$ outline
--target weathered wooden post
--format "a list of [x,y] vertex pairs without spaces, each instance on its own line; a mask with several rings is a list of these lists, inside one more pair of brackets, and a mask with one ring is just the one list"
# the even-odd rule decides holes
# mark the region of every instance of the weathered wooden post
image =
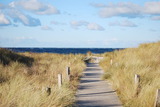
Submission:
[[135,75],[135,85],[138,86],[140,82],[140,76],[136,74]]
[[70,75],[70,67],[68,67],[66,68],[67,74],[68,75]]
[[156,95],[155,100],[154,107],[160,107],[160,89],[157,89],[156,91]]
[[135,83],[136,96],[139,94],[140,90],[140,75],[135,74],[135,81],[134,79]]
[[113,62],[112,58],[110,61],[110,65],[112,66]]
[[70,67],[67,67],[66,71],[68,80],[70,81]]
[[46,87],[46,89],[45,90],[48,96],[51,94],[51,88],[50,87]]
[[62,85],[62,74],[58,74],[58,86],[61,87]]

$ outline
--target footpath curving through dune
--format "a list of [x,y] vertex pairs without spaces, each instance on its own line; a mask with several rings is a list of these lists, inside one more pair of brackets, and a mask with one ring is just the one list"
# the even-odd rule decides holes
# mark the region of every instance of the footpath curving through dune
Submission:
[[100,68],[98,63],[89,63],[88,65],[87,63],[87,68],[85,69],[84,74],[81,79],[78,90],[76,94],[76,102],[75,106],[78,107],[122,107],[121,103],[118,98],[116,93],[106,81],[101,80],[101,77],[103,73],[103,70]]

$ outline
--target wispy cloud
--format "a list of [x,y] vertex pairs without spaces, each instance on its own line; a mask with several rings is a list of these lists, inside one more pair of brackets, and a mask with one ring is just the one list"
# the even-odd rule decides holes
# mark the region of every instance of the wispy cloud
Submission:
[[42,26],[41,29],[44,30],[54,30],[52,28],[46,25],[47,26]]
[[17,38],[13,37],[8,38],[6,37],[0,37],[1,42],[0,40],[0,46],[5,47],[26,47],[35,46],[35,47],[39,44],[41,43],[39,42],[34,38],[32,37],[26,37],[23,36],[19,37],[15,37]]
[[129,27],[137,27],[137,25],[132,22],[128,20],[126,20],[119,22],[120,21],[110,22],[109,25],[112,26],[116,26]]
[[159,21],[160,20],[160,16],[155,16],[151,17],[152,20]]
[[97,7],[100,8],[101,8],[99,12],[99,15],[102,17],[106,18],[115,16],[128,17],[141,17],[145,15],[159,15],[160,13],[160,2],[156,1],[158,2],[155,1],[153,2],[147,2],[142,6],[139,5],[134,3],[128,2],[122,2],[115,4],[111,3],[106,5],[104,4],[95,4],[91,6],[93,6],[97,8]]
[[106,5],[102,3],[91,3],[91,6],[98,8],[106,7]]
[[24,13],[16,8],[12,7],[8,6],[10,5],[5,5],[1,4],[0,7],[0,25],[2,26],[11,25],[15,26],[13,25],[17,25],[17,23],[21,23],[26,26],[33,26],[31,27],[36,26],[40,26],[41,24],[40,20],[36,18],[31,17],[31,16]]
[[73,28],[78,29],[78,27],[83,26],[87,26],[89,23],[86,21],[71,21],[70,23]]
[[49,15],[52,14],[56,14],[60,13],[58,9],[57,9],[53,6],[52,5],[43,3],[37,0],[20,0],[18,1],[12,2],[11,1],[10,6],[16,8],[14,7],[19,7],[26,10],[30,11],[36,14],[43,15],[47,15],[45,14]]
[[21,23],[25,26],[29,26],[33,27],[36,26],[40,26],[41,24],[40,20],[37,18],[35,18],[31,16],[28,14],[26,14],[26,11],[31,12],[34,14],[43,15],[49,15],[56,14],[60,13],[58,9],[57,9],[53,6],[49,4],[40,2],[41,1],[35,0],[17,0],[5,5],[6,4],[0,4],[0,26],[14,25],[18,26],[17,23]]
[[17,10],[13,9],[12,9],[8,12],[8,16],[10,16],[16,24],[17,23],[19,22],[26,26],[40,26],[41,24],[40,20],[32,17],[28,15],[26,15],[23,13]]
[[91,30],[96,30],[101,31],[105,30],[103,27],[95,23],[89,23],[87,26],[88,29]]
[[0,11],[0,26],[6,26],[11,24],[10,20],[2,13]]
[[50,23],[54,25],[66,25],[66,23],[55,21],[51,21]]
[[146,2],[144,5],[144,7],[142,7],[143,9],[142,11],[141,9],[142,13],[152,15],[159,15],[160,13],[160,1],[155,1],[151,2]]
[[95,30],[100,31],[105,30],[102,26],[96,23],[92,23],[85,21],[71,21],[70,23],[73,28],[77,29],[82,26],[86,27],[88,30]]

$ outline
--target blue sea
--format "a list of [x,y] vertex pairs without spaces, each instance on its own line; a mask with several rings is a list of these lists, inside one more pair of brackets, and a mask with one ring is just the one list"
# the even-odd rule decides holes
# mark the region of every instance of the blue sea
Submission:
[[111,52],[115,50],[120,50],[123,48],[7,48],[7,49],[17,52],[27,52],[42,53],[51,53],[66,54],[71,54],[69,53],[76,54],[85,54],[89,51],[95,54],[99,54],[107,52]]

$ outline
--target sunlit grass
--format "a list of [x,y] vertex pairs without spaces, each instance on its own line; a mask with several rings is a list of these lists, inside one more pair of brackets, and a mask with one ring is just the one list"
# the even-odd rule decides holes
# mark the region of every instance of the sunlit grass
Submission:
[[[137,48],[121,50],[122,51],[117,51],[109,53],[106,53],[104,59],[101,63],[101,67],[102,66],[105,72],[104,76],[103,77],[104,79],[108,79],[113,85],[114,88],[117,92],[121,100],[126,107],[153,107],[155,99],[155,93],[157,88],[160,88],[160,42],[156,43],[143,44],[141,45]],[[139,96],[135,96],[136,89],[134,87],[134,75],[136,74],[140,75],[141,79],[140,84],[141,89],[139,94],[137,95]],[[113,60],[113,65],[109,64],[111,59]]]
[[[15,53],[7,50],[1,49],[0,50],[0,106],[3,107],[11,107],[9,106],[16,107],[56,107],[60,106],[62,107],[71,105],[74,101],[74,96],[76,88],[77,88],[78,80],[82,73],[85,67],[83,60],[85,56],[80,54],[75,55],[73,54],[64,55],[62,54],[37,53]],[[60,89],[57,85],[57,76],[60,72],[61,73],[63,78],[63,84],[61,88]],[[67,79],[66,68],[68,66],[71,68],[71,72],[72,78],[70,82]],[[45,91],[47,87],[51,88],[51,93],[49,96]]]

